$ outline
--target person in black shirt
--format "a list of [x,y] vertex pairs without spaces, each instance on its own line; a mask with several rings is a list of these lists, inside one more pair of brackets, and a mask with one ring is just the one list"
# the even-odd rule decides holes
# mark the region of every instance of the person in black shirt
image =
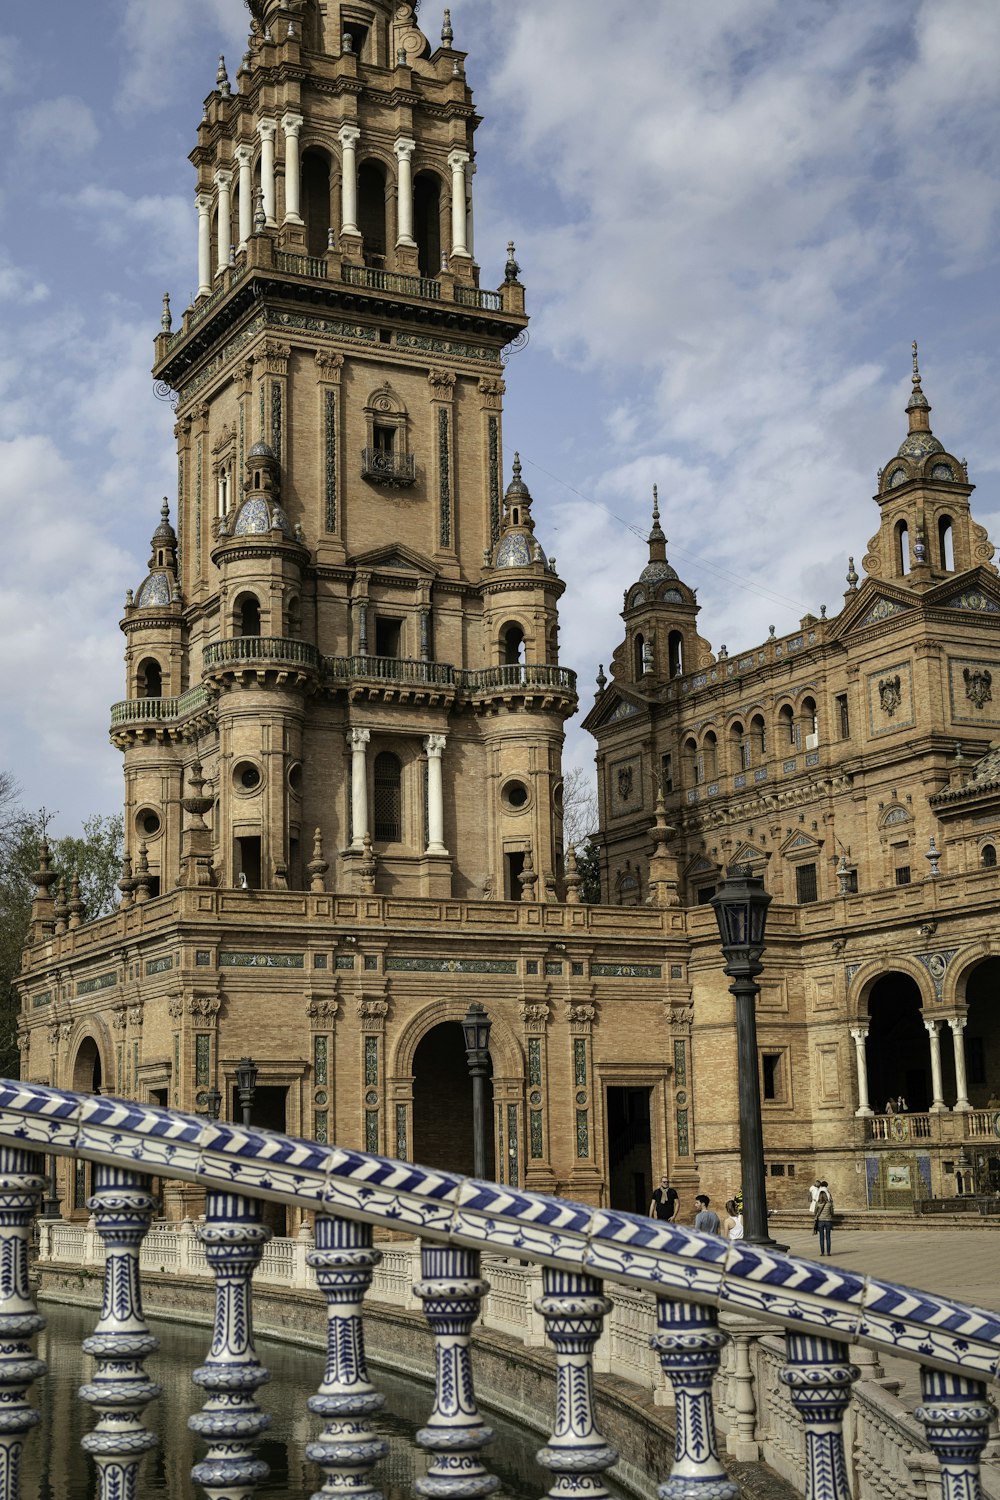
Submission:
[[667,1176],[663,1176],[660,1181],[660,1186],[655,1189],[652,1195],[649,1211],[650,1216],[662,1221],[672,1221],[676,1215],[678,1199],[678,1193],[669,1183]]

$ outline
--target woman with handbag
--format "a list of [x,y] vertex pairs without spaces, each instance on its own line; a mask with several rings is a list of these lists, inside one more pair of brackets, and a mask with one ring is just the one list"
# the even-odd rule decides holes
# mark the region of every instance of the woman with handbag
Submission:
[[832,1223],[834,1214],[833,1200],[826,1180],[821,1180],[817,1197],[813,1229],[819,1236],[819,1254],[829,1256],[831,1252]]

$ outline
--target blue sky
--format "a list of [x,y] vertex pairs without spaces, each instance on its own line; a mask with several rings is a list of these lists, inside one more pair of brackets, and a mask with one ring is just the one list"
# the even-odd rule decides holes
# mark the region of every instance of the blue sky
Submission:
[[[541,538],[569,585],[562,609],[561,658],[579,671],[585,712],[597,667],[619,643],[622,593],[642,568],[652,483],[658,483],[672,563],[700,595],[702,635],[734,651],[792,627],[807,610],[839,608],[849,552],[859,562],[876,527],[875,476],[904,435],[910,340],[917,337],[935,434],[970,467],[977,518],[1000,536],[998,219],[1000,208],[1000,12],[994,0],[712,0],[454,0],[452,18],[485,123],[478,134],[477,247],[485,286],[499,282],[507,239],[515,238],[533,317],[530,344],[507,367],[506,456],[520,448]],[[26,805],[57,809],[57,832],[120,804],[120,756],[107,745],[108,706],[124,695],[120,615],[125,589],[140,582],[161,496],[174,494],[172,411],[155,400],[148,371],[165,288],[179,313],[195,289],[196,227],[189,149],[222,50],[234,76],[248,25],[243,0],[59,0],[5,16],[0,101],[7,148],[0,163],[0,630],[0,765],[17,776]],[[423,0],[421,26],[436,41],[442,6]],[[571,734],[568,761],[590,764],[590,742]]]

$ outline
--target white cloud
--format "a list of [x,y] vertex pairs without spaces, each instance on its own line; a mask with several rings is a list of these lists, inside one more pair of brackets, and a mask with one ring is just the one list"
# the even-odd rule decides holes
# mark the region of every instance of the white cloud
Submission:
[[170,5],[149,4],[149,0],[127,0],[121,11],[120,30],[124,55],[122,72],[116,103],[125,115],[148,111],[152,102],[162,109],[174,91],[182,86],[186,96],[200,100],[214,88],[220,36],[228,56],[230,78],[234,78],[246,41],[250,15],[238,0],[172,0]]
[[50,295],[50,290],[44,282],[33,275],[31,271],[12,263],[3,247],[0,247],[0,302],[11,301],[23,306],[36,304],[45,300]]
[[100,133],[91,108],[80,98],[73,96],[62,96],[44,100],[18,111],[17,127],[21,148],[34,155],[45,155],[48,159],[77,160],[92,153],[100,141]]
[[128,245],[136,272],[164,274],[190,274],[195,255],[196,224],[192,202],[177,194],[134,196],[99,183],[90,183],[64,199],[66,205],[89,225],[90,230],[101,245],[119,250]]

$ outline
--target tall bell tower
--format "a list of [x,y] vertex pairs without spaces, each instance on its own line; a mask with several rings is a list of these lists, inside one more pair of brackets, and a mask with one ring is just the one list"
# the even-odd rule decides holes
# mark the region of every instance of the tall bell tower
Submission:
[[[122,625],[129,642],[128,700],[114,709],[113,737],[126,753],[128,852],[163,892],[188,882],[299,890],[316,883],[383,894],[555,899],[561,887],[561,754],[564,720],[576,709],[574,674],[559,666],[556,603],[564,587],[533,533],[529,496],[521,478],[505,486],[502,432],[504,350],[523,337],[528,319],[512,245],[498,290],[480,288],[473,214],[475,108],[447,10],[437,48],[417,26],[416,5],[375,0],[248,0],[252,30],[233,82],[223,59],[190,156],[196,171],[197,293],[176,327],[166,298],[153,375],[177,406],[177,531],[160,535],[162,583],[129,596]],[[189,801],[205,808],[210,839],[197,812],[195,850],[181,814]]]

